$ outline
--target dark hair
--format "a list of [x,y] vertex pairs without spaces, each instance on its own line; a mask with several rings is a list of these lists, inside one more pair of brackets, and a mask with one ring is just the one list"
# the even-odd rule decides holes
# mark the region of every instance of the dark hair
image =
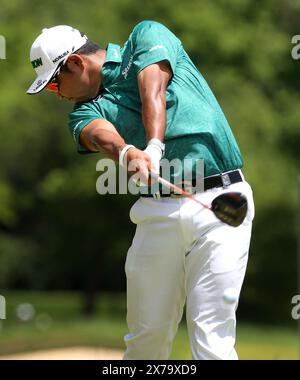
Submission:
[[97,51],[101,49],[99,45],[90,40],[88,40],[84,45],[75,52],[76,54],[89,55],[96,53]]
[[[101,49],[97,44],[90,40],[88,40],[83,46],[74,52],[74,54],[89,55],[96,53],[97,51]],[[64,64],[61,69],[61,71],[66,72],[70,72],[70,71],[67,64]]]

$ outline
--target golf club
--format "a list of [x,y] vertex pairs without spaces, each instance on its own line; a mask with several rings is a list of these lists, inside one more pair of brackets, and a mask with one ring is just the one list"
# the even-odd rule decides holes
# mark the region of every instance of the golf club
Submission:
[[197,199],[190,193],[173,184],[161,177],[154,173],[151,173],[151,176],[161,184],[173,191],[184,196],[188,197],[205,208],[213,212],[218,219],[227,224],[234,227],[238,227],[244,220],[247,213],[248,206],[246,196],[239,192],[227,192],[222,194],[218,196],[212,201],[211,206],[206,205]]

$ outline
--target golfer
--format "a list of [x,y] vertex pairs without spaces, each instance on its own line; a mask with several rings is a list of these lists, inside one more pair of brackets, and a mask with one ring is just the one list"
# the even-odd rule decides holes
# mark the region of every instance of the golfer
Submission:
[[[150,171],[159,172],[161,159],[193,162],[189,173],[192,185],[197,179],[197,162],[204,162],[203,190],[194,194],[198,200],[208,205],[218,196],[229,191],[241,192],[247,199],[249,209],[241,226],[232,227],[222,222],[208,209],[200,206],[187,197],[160,191],[139,197],[130,210],[131,221],[137,225],[136,233],[127,254],[125,269],[127,278],[127,320],[129,332],[125,337],[126,349],[123,359],[169,359],[174,338],[186,304],[186,317],[191,350],[193,359],[238,359],[235,349],[236,323],[236,309],[246,270],[254,209],[251,187],[246,181],[242,172],[242,157],[236,141],[221,108],[206,81],[190,59],[181,42],[166,26],[154,21],[143,21],[136,25],[123,46],[110,43],[104,49],[88,39],[86,35],[69,26],[57,26],[43,30],[31,46],[30,59],[38,77],[26,92],[36,94],[46,89],[74,103],[69,126],[78,153],[102,152],[125,166],[135,163],[135,172],[139,173],[142,183],[147,183]],[[169,180],[175,182],[175,173]],[[118,238],[117,225],[114,238]]]

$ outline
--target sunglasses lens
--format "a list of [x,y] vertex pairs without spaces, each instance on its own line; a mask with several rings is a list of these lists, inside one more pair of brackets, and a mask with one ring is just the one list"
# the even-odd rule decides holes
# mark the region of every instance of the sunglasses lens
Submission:
[[49,83],[46,87],[47,90],[51,92],[57,93],[58,91],[58,83]]

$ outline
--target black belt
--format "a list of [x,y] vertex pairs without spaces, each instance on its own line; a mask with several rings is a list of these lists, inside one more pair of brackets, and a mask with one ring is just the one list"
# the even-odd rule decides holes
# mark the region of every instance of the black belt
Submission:
[[226,187],[230,185],[235,183],[242,182],[243,180],[239,170],[234,170],[236,171],[233,171],[214,176],[206,177],[204,179],[204,191],[217,187]]
[[[204,178],[204,191],[214,188],[219,187],[225,187],[225,188],[230,185],[235,183],[242,182],[243,180],[239,170],[235,170],[229,172],[223,173],[219,175],[210,176]],[[172,196],[172,192],[171,194],[166,193],[166,191],[162,192],[161,190],[159,193],[161,197],[168,197]],[[147,197],[155,197],[155,194],[140,194],[140,196]],[[191,186],[195,187],[197,183],[197,179],[193,179],[191,182]]]

